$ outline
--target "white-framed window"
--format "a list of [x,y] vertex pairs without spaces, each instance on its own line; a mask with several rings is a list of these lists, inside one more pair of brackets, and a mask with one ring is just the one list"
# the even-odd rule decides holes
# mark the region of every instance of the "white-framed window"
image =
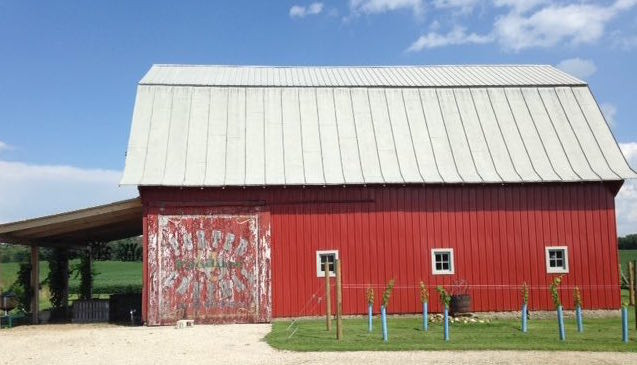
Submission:
[[454,256],[452,248],[436,248],[431,250],[432,274],[437,275],[450,274],[454,274]]
[[325,263],[328,262],[329,267],[329,271],[330,277],[335,277],[335,262],[338,258],[338,250],[324,250],[322,251],[316,251],[316,271],[317,277],[325,277],[325,273],[324,269],[325,267]]
[[547,273],[569,273],[568,256],[568,250],[567,246],[549,246],[545,248],[546,264]]

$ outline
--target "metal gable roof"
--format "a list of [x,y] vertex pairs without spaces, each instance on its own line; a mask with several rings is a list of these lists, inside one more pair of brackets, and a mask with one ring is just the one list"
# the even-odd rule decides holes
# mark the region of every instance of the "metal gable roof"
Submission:
[[154,66],[139,84],[122,184],[172,186],[322,185],[414,183],[480,183],[620,180],[637,176],[626,162],[587,85],[549,66],[467,66],[324,68],[288,68],[205,66]]

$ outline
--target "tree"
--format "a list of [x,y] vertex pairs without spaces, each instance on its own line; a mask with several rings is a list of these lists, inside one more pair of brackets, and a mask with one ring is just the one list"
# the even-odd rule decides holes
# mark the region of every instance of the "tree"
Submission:
[[620,236],[618,239],[618,248],[621,250],[632,250],[637,249],[637,234],[629,234],[621,238]]

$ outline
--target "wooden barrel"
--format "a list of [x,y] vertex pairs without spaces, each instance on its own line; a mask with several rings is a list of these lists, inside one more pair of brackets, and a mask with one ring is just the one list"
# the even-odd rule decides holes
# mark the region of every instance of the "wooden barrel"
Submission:
[[16,295],[13,293],[5,293],[0,296],[0,310],[5,311],[10,311],[17,307],[18,303],[18,299]]
[[472,312],[471,311],[471,296],[468,294],[461,295],[454,295],[451,297],[450,310],[452,315],[468,313]]

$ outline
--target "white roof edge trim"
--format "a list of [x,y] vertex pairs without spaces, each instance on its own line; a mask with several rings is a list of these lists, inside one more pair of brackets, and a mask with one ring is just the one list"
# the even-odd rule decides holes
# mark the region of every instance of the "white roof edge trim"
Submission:
[[218,188],[227,188],[236,187],[240,188],[247,187],[289,187],[293,186],[310,187],[324,187],[347,186],[373,186],[396,185],[403,185],[408,186],[421,185],[493,185],[516,184],[539,184],[562,183],[598,183],[602,182],[623,181],[629,179],[637,179],[637,176],[632,178],[603,180],[595,179],[569,180],[538,180],[530,181],[510,180],[487,181],[477,182],[469,181],[447,182],[440,181],[432,182],[415,181],[385,182],[363,182],[351,183],[345,182],[323,183],[285,184],[255,184],[249,183],[238,185],[231,184],[223,185],[212,184],[200,185],[158,184],[151,184],[120,182],[120,186],[168,187],[201,188],[213,187]]

